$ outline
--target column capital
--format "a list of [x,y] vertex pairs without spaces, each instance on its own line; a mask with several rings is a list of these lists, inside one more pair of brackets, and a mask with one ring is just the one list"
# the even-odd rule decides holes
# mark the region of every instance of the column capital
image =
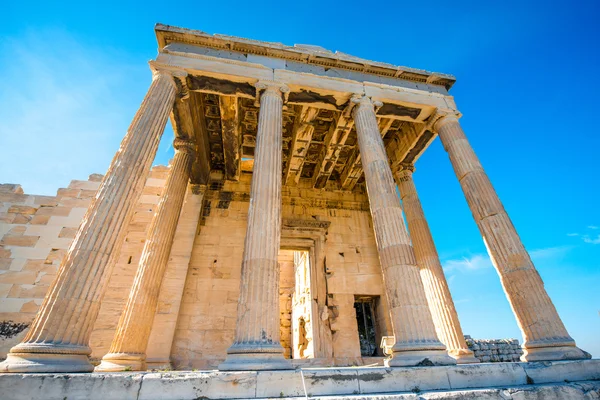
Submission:
[[383,104],[382,102],[375,100],[374,100],[370,97],[360,94],[355,94],[351,97],[350,102],[361,106],[366,106],[370,107],[377,108],[381,107]]
[[392,171],[395,176],[398,174],[407,175],[412,175],[412,174],[415,170],[414,164],[413,163],[405,162],[400,162],[398,163],[394,163],[392,166]]
[[167,65],[154,61],[149,61],[149,65],[153,73],[165,73],[170,75],[174,77],[183,78],[187,77],[188,73],[183,69],[179,67]]
[[280,96],[283,94],[283,100],[286,104],[290,90],[288,86],[283,82],[267,80],[260,80],[253,84],[256,89],[256,94],[255,105],[257,108],[260,104],[260,100],[261,94],[269,93]]
[[450,122],[458,122],[460,115],[453,112],[442,111],[437,109],[434,114],[429,118],[432,118],[431,123],[431,128],[435,133],[439,133],[439,130],[445,125]]
[[153,80],[158,78],[160,76],[167,76],[171,77],[171,82],[176,88],[180,99],[184,99],[189,97],[189,90],[188,90],[186,78],[188,74],[185,70],[181,68],[159,63],[155,61],[150,61],[149,65],[153,75]]
[[185,153],[190,155],[193,156],[195,155],[195,148],[194,144],[191,140],[179,138],[175,138],[173,144],[173,146],[176,151]]
[[411,174],[415,171],[415,167],[413,163],[403,162],[399,164],[398,169],[399,172],[408,172]]

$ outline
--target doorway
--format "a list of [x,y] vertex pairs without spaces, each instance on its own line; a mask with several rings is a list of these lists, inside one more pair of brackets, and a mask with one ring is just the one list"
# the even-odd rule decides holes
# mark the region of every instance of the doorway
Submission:
[[310,251],[302,249],[286,249],[282,248],[279,253],[280,277],[280,329],[281,343],[284,349],[284,356],[288,358],[299,359],[314,358],[312,304],[310,266]]

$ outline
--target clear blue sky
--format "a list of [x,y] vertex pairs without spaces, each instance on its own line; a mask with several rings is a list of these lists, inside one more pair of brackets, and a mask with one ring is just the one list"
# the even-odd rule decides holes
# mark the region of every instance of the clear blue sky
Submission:
[[[84,179],[91,173],[105,171],[151,80],[146,62],[157,55],[153,26],[156,22],[286,44],[315,44],[369,59],[454,74],[458,80],[451,92],[464,116],[462,124],[538,268],[569,332],[583,349],[600,358],[600,212],[598,207],[600,134],[598,121],[600,102],[596,89],[600,68],[600,3],[596,1],[498,2],[371,2],[359,1],[337,2],[315,1],[266,3],[254,2],[102,2],[97,6],[79,2],[37,2],[8,2],[2,6],[3,21],[0,27],[0,182],[22,183],[27,193],[52,194],[73,179]],[[480,338],[521,337],[495,272],[491,264],[446,155],[437,139],[417,164],[415,180],[442,259],[465,333]],[[166,163],[173,152],[168,145],[173,133],[167,132],[156,163]]]

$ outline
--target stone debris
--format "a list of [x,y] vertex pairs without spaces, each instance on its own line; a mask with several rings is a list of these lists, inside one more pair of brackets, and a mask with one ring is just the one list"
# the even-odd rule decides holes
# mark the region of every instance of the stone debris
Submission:
[[520,358],[523,354],[523,351],[519,343],[518,339],[472,339],[469,335],[465,335],[465,339],[468,347],[474,352],[475,357],[483,363],[492,362],[521,362]]

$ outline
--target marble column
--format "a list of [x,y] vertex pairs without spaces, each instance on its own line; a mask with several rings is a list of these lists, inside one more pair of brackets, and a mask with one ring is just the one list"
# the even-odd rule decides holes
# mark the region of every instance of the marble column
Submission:
[[479,362],[472,351],[467,346],[453,301],[439,258],[437,251],[416,190],[412,176],[414,169],[413,164],[401,164],[395,174],[409,231],[425,292],[438,337],[446,345],[449,355],[456,359],[458,364],[475,363]]
[[89,338],[100,307],[101,301],[120,246],[124,239],[126,228],[143,188],[165,126],[173,106],[177,91],[172,72],[159,70],[154,72],[151,86],[132,122],[102,182],[94,200],[86,212],[78,231],[38,312],[27,334],[21,343],[12,348],[5,361],[0,364],[0,372],[89,372],[94,368],[87,358],[90,353]]
[[357,132],[358,144],[365,176],[376,240],[396,344],[392,347],[393,357],[389,362],[389,366],[445,365],[457,363],[447,354],[446,347],[438,339],[412,246],[404,224],[402,212],[394,181],[378,126],[373,102],[367,97],[356,97],[352,100],[357,103],[352,112]]
[[156,213],[151,223],[133,284],[124,310],[121,316],[108,354],[104,356],[100,365],[95,368],[95,372],[123,371],[131,370],[136,371],[145,370],[146,351],[156,310],[159,292],[169,258],[170,252],[182,207],[194,157],[194,144],[190,141],[175,139],[173,146],[176,150],[162,196],[159,202]]
[[280,338],[279,305],[279,276],[278,255],[280,244],[281,221],[282,161],[282,110],[283,104],[282,93],[288,91],[288,88],[275,82],[259,82],[256,86],[257,91],[261,90],[259,117],[248,216],[248,222],[243,254],[240,293],[234,342],[227,352],[227,359],[219,366],[219,370],[259,370],[292,369],[291,362],[284,358]]
[[544,287],[543,282],[492,185],[454,115],[445,115],[436,122],[433,127],[439,136],[452,164],[474,218],[482,235],[488,252],[501,280],[505,292],[524,338],[523,348],[525,354],[520,358],[525,361],[561,360],[590,358],[589,354],[576,347],[575,342],[568,333]]

